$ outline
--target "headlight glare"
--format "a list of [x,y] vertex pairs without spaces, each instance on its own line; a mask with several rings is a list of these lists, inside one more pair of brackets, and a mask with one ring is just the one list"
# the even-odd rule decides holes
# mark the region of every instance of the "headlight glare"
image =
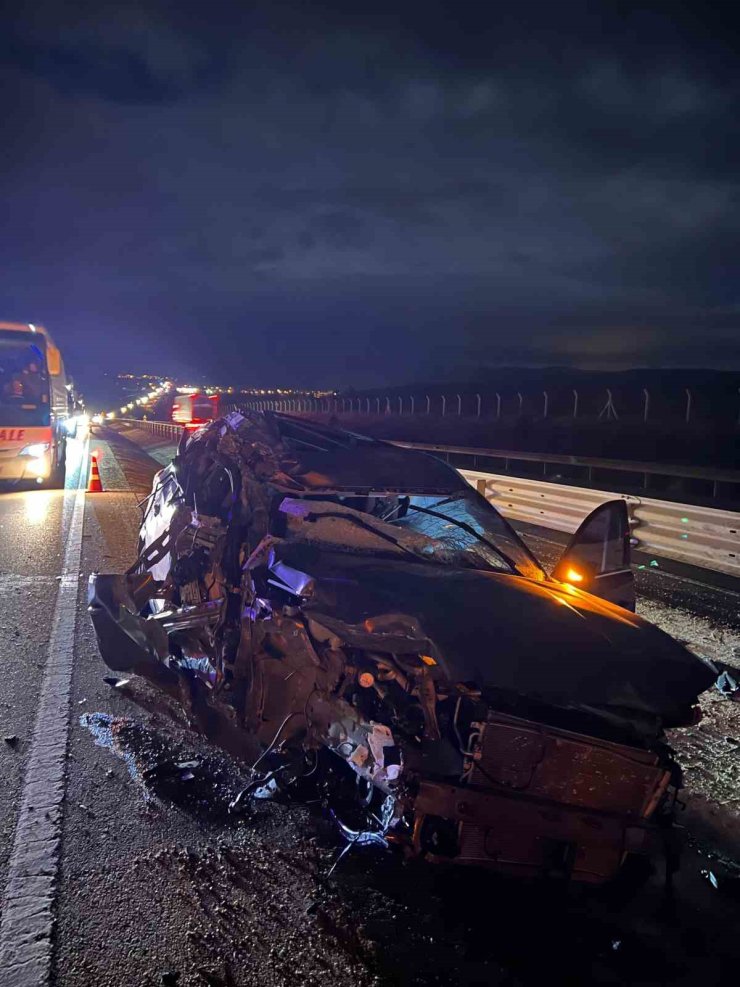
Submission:
[[33,458],[41,458],[50,450],[50,443],[36,443],[25,446],[19,453],[20,456],[27,456]]

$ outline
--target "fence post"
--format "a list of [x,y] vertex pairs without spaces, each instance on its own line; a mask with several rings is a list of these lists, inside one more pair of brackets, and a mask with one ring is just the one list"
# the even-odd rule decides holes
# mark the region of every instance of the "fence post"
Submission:
[[446,396],[442,394],[442,416],[444,417],[446,413]]
[[462,416],[461,415],[461,410],[462,402],[461,395],[457,394],[458,404],[458,417]]
[[685,419],[687,425],[690,421],[692,405],[692,397],[690,389],[686,388],[687,401]]
[[481,414],[481,396],[480,394],[476,394],[477,404],[477,417],[480,418]]
[[643,388],[644,401],[643,420],[645,423],[648,421],[649,413],[649,408],[650,398],[648,389]]
[[607,397],[607,401],[599,416],[599,420],[604,415],[606,415],[606,419],[610,421],[613,416],[614,420],[618,420],[618,415],[615,407],[613,403],[612,392],[608,387],[606,390]]
[[548,402],[549,400],[547,391],[543,391],[544,399],[543,418],[546,419],[548,415]]

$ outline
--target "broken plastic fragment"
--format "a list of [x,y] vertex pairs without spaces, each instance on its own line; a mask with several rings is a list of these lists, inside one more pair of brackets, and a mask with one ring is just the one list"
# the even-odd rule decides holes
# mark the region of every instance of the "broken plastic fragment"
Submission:
[[740,682],[736,676],[731,673],[727,668],[718,677],[715,684],[719,692],[726,696],[734,698],[740,691]]
[[281,513],[300,518],[306,518],[311,514],[312,508],[310,502],[298,500],[290,498],[285,498],[281,503],[279,509]]
[[103,679],[104,682],[114,688],[120,688],[128,684],[129,679],[121,679],[115,676],[104,676]]

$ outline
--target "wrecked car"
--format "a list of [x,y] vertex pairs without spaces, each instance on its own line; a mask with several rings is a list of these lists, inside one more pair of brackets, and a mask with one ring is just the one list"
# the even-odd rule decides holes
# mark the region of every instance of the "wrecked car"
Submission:
[[143,509],[138,559],[125,575],[92,575],[88,602],[102,657],[111,670],[141,675],[181,702],[193,727],[252,766],[253,783],[245,796],[279,794],[322,801],[350,845],[395,842],[411,854],[489,867],[499,872],[603,883],[616,875],[626,860],[666,844],[682,776],[663,731],[697,721],[697,696],[713,682],[718,671],[635,613],[627,511],[623,500],[603,504],[584,521],[551,577],[496,509],[451,466],[429,455],[286,415],[245,411],[206,424],[183,437],[174,461],[158,473]]

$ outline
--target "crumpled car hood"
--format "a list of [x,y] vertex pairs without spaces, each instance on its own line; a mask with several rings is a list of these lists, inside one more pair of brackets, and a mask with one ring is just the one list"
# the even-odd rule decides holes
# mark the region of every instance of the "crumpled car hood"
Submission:
[[283,544],[278,553],[282,561],[315,577],[312,589],[304,604],[304,612],[357,646],[393,652],[423,652],[435,660],[448,680],[471,683],[532,697],[557,705],[623,709],[660,717],[666,726],[683,722],[698,693],[709,687],[717,676],[714,670],[668,635],[636,615],[583,592],[555,583],[536,583],[519,576],[351,556]]

